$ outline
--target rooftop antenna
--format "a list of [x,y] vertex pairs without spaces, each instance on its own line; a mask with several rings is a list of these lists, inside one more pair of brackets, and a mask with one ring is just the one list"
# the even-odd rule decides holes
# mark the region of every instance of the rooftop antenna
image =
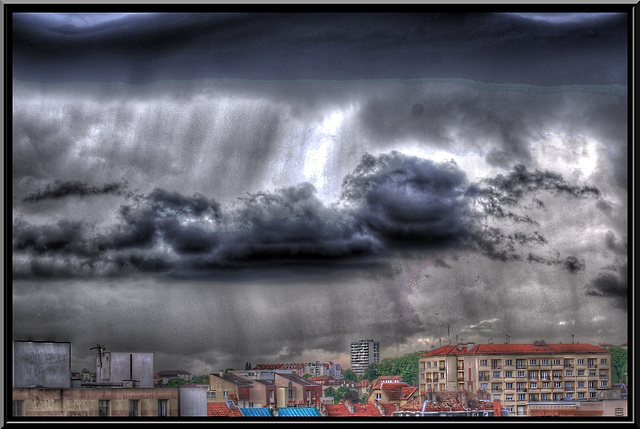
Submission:
[[570,334],[572,335],[572,343],[574,343],[574,334]]
[[506,344],[509,344],[510,338],[510,336],[508,335],[506,335]]
[[450,330],[450,326],[449,323],[447,326],[448,336],[449,346],[451,343]]

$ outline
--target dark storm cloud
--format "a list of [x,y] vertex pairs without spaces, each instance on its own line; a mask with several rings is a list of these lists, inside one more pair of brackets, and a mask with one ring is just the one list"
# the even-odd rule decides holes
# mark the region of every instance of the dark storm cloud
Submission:
[[93,25],[65,24],[59,16],[17,14],[13,16],[13,49],[15,78],[46,81],[79,80],[120,81],[138,83],[164,79],[184,79],[210,77],[234,77],[246,79],[333,79],[455,77],[486,81],[490,75],[497,81],[544,84],[580,83],[585,84],[626,83],[626,14],[619,14],[600,19],[579,20],[569,25],[546,25],[506,14],[422,13],[364,13],[245,13],[212,14],[194,13],[131,15]]
[[77,196],[81,197],[88,196],[93,196],[105,194],[110,194],[123,195],[127,186],[126,182],[116,182],[104,184],[102,187],[94,186],[90,186],[85,183],[77,181],[69,181],[65,182],[57,181],[53,184],[48,184],[44,190],[39,190],[34,193],[29,195],[22,200],[25,202],[35,202],[48,199],[57,199],[72,196]]
[[600,197],[600,191],[594,186],[577,186],[566,182],[560,174],[548,171],[529,171],[524,165],[518,164],[506,175],[501,174],[482,180],[480,186],[474,185],[470,186],[467,192],[468,197],[477,198],[487,215],[499,217],[511,217],[518,221],[532,222],[528,217],[520,218],[504,211],[503,206],[516,206],[525,195],[543,190],[550,191],[555,194],[559,194],[577,198]]
[[[576,197],[598,194],[596,189],[569,185],[559,175],[549,172],[529,172],[520,165],[505,177],[501,175],[484,180],[481,185],[468,183],[465,173],[452,161],[439,163],[395,152],[375,157],[366,153],[353,172],[344,178],[339,203],[328,207],[317,198],[316,189],[309,183],[250,194],[237,200],[237,204],[225,212],[216,201],[197,193],[190,197],[160,189],[122,205],[117,212],[119,222],[98,234],[90,227],[77,222],[61,221],[52,225],[32,225],[19,218],[14,223],[15,276],[29,276],[29,266],[34,276],[91,276],[92,269],[105,275],[117,275],[136,271],[163,273],[182,278],[212,276],[217,279],[248,268],[269,271],[276,276],[278,268],[295,267],[334,269],[372,263],[397,251],[467,246],[478,250],[489,258],[503,261],[516,260],[558,265],[572,272],[584,269],[584,262],[573,256],[551,259],[529,251],[528,258],[521,248],[542,248],[548,241],[538,232],[506,231],[496,227],[486,227],[479,221],[485,214],[501,219],[496,208],[502,205],[515,206],[524,195],[542,190],[558,191]],[[483,212],[474,211],[471,203],[479,198],[490,198],[491,210],[485,201]]]
[[596,278],[592,280],[587,289],[587,295],[597,297],[608,298],[612,299],[614,307],[624,310],[627,310],[628,286],[628,279],[627,264],[624,264],[618,268],[618,273],[616,274],[609,272],[601,272]]
[[462,198],[467,181],[465,173],[453,162],[437,164],[429,160],[406,156],[394,151],[376,158],[367,154],[354,172],[343,180],[342,199],[346,202],[359,204],[360,208],[355,214],[356,219],[375,235],[392,246],[399,245],[403,247],[415,245],[421,247],[427,243],[431,246],[442,246],[458,244],[464,240],[468,228],[465,224],[466,201]]

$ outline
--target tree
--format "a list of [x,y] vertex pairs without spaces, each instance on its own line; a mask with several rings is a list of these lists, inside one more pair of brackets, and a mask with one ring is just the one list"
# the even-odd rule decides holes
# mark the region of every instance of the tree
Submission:
[[358,377],[352,370],[348,369],[345,369],[342,374],[344,380],[353,381],[358,381]]
[[623,379],[624,382],[625,378],[626,367],[628,359],[628,355],[627,350],[620,347],[613,346],[608,349],[611,354],[611,376],[612,382],[616,383]]
[[250,362],[246,362],[245,365],[245,370],[251,370],[252,368],[252,366]]
[[336,393],[335,389],[332,387],[328,387],[324,392],[324,396],[330,397],[334,397]]
[[358,394],[358,392],[352,389],[348,389],[344,394],[342,398],[351,402],[352,403],[360,403],[360,399],[361,399]]
[[306,379],[307,379],[311,377],[313,375],[306,373],[301,376]]
[[209,376],[207,375],[200,375],[193,377],[189,382],[189,383],[200,384],[208,384],[209,382]]
[[339,403],[340,400],[343,399],[344,394],[349,390],[346,386],[342,386],[340,387],[339,387],[333,396],[334,396],[334,403]]
[[364,374],[364,378],[369,379],[367,380],[372,381],[374,380],[379,376],[378,373],[378,364],[370,364],[366,369]]
[[186,385],[187,381],[179,378],[173,378],[167,381],[166,387],[173,388],[177,388],[182,387],[185,383]]

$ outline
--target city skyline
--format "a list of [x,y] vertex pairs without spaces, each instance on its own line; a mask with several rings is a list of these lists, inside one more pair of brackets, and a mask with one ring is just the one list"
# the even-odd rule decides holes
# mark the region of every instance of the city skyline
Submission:
[[629,17],[622,7],[608,9],[613,13],[437,13],[407,6],[406,13],[238,13],[230,6],[217,13],[17,13],[12,16],[12,227],[12,332],[15,340],[71,341],[74,368],[90,368],[96,343],[114,352],[152,352],[157,370],[184,368],[195,374],[243,368],[245,363],[332,361],[348,367],[350,342],[371,337],[380,343],[381,359],[436,347],[443,341],[531,343],[535,341],[626,344],[629,333],[628,273],[629,109],[627,95]]

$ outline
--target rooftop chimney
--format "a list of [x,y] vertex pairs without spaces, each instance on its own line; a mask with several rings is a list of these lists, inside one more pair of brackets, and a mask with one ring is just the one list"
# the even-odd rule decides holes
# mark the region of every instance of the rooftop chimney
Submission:
[[223,370],[219,370],[219,377],[220,377],[222,378],[224,374],[224,371]]

